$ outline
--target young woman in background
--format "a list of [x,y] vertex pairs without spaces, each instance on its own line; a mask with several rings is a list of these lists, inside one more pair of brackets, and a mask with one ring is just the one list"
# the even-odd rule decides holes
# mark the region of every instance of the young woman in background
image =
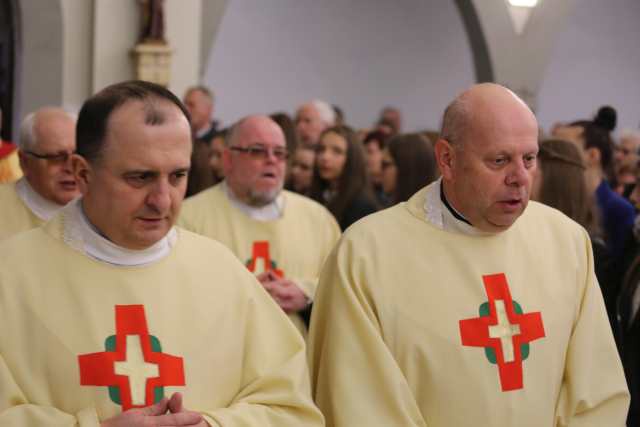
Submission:
[[317,149],[316,160],[311,190],[311,197],[325,205],[334,216],[343,230],[359,219],[377,210],[377,204],[368,178],[364,150],[361,143],[357,140],[355,132],[347,126],[336,126],[323,131]]

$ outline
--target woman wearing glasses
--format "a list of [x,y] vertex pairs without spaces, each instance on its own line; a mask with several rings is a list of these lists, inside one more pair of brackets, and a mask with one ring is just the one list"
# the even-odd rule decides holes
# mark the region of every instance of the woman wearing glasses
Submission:
[[313,179],[310,193],[312,198],[325,205],[334,216],[343,230],[359,219],[376,211],[378,207],[370,185],[367,173],[364,150],[352,129],[346,126],[336,126],[326,130],[321,134],[317,150],[316,160]]

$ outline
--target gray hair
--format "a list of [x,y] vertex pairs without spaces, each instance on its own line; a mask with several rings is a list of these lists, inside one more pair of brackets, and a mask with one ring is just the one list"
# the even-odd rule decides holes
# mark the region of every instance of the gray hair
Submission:
[[192,86],[187,89],[185,93],[185,96],[195,91],[200,92],[208,98],[211,103],[214,103],[215,99],[215,96],[212,90],[210,90],[207,86],[203,85],[195,85],[197,86]]
[[24,118],[21,124],[20,129],[19,139],[17,143],[19,149],[23,151],[32,150],[36,147],[37,144],[34,130],[35,124],[36,112],[31,112]]
[[336,115],[335,111],[332,106],[328,103],[321,100],[317,99],[309,102],[309,105],[311,105],[315,108],[319,115],[322,121],[326,123],[330,127],[335,125]]
[[634,129],[626,128],[627,129],[623,129],[620,133],[620,142],[624,139],[634,139],[640,140],[640,131]]
[[[27,150],[31,151],[37,148],[38,143],[35,131],[35,126],[38,113],[41,109],[28,114],[23,120],[20,127],[19,141],[17,143],[19,149],[23,151]],[[75,121],[78,117],[76,115],[65,110],[62,110],[67,116]],[[50,108],[44,108],[41,110],[48,109]]]

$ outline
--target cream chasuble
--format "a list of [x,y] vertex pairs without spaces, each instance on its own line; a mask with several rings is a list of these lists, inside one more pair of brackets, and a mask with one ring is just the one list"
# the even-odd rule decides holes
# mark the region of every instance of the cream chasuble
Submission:
[[528,427],[555,426],[624,426],[629,399],[626,383],[594,273],[590,242],[586,231],[559,212],[531,201],[525,212],[505,233],[483,233],[454,218],[441,201],[438,181],[417,193],[409,201],[365,218],[348,231],[328,259],[320,279],[309,335],[309,347],[313,394],[329,426]]
[[112,244],[98,235],[84,219],[78,203],[72,203],[45,226],[8,239],[0,244],[0,390],[0,426],[99,426],[99,422],[130,408],[149,405],[176,391],[183,392],[185,408],[201,412],[212,426],[322,426],[322,417],[311,401],[303,342],[298,333],[255,279],[223,245],[178,228],[155,246],[143,251],[129,251]]
[[[321,205],[307,198],[288,191],[283,191],[276,202],[259,211],[249,210],[234,198],[227,195],[226,183],[222,183],[185,201],[179,222],[184,227],[192,231],[217,240],[229,248],[250,271],[257,275],[267,270],[274,270],[276,274],[288,278],[297,284],[309,299],[313,299],[319,273],[326,258],[340,236],[340,229],[332,215]],[[288,316],[305,335],[303,321],[295,314]]]

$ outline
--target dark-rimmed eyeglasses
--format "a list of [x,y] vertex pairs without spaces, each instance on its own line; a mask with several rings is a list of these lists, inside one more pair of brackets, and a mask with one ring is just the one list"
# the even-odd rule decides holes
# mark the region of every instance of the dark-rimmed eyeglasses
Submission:
[[230,150],[240,152],[246,154],[255,159],[264,159],[268,158],[269,154],[273,154],[273,155],[278,161],[282,161],[288,159],[288,150],[283,147],[278,147],[270,148],[260,145],[251,145],[253,146],[245,147],[233,146],[229,147]]
[[61,152],[53,154],[41,154],[33,152],[34,151],[24,150],[25,153],[36,158],[40,159],[45,160],[50,163],[56,163],[60,164],[62,163],[66,163],[69,159],[75,152]]

